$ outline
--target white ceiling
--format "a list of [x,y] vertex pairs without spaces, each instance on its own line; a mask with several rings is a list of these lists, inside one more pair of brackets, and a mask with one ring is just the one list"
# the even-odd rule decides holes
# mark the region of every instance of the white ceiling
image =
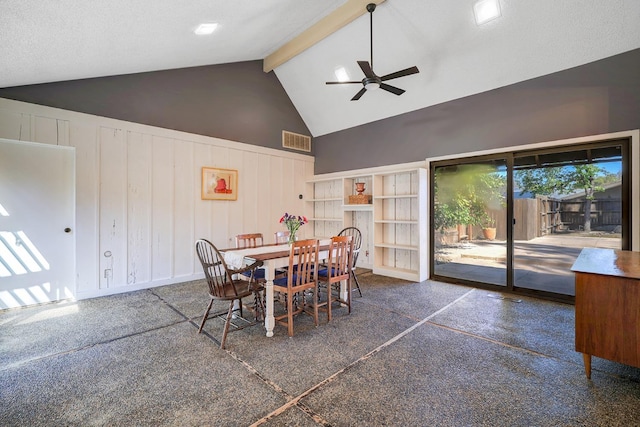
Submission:
[[[353,81],[363,77],[356,60],[369,60],[369,18],[366,14],[276,69],[276,74],[313,135],[318,136],[573,67],[640,47],[640,0],[500,0],[502,16],[482,26],[476,26],[473,15],[473,0],[387,0],[374,11],[374,70],[381,75],[416,65],[421,73],[386,82],[408,91],[399,97],[381,90],[366,93],[358,102],[349,101],[361,85],[326,86],[324,82],[335,80],[334,69],[344,65]],[[0,87],[4,87],[186,67],[261,59],[343,4],[346,0],[167,0],[0,0]],[[195,36],[192,31],[200,22],[219,22],[219,29],[211,36]]]

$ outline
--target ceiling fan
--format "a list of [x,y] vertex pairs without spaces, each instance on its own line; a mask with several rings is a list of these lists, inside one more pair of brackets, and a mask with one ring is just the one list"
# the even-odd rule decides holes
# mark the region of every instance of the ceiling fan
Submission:
[[403,94],[405,90],[389,85],[383,82],[393,79],[419,73],[419,69],[415,66],[399,71],[382,76],[377,76],[373,70],[373,13],[376,8],[376,3],[369,3],[366,8],[370,15],[370,31],[371,61],[357,61],[365,76],[361,81],[348,81],[326,82],[326,84],[354,84],[361,83],[363,87],[350,101],[356,101],[360,99],[364,93],[368,90],[380,88],[389,92],[399,95]]

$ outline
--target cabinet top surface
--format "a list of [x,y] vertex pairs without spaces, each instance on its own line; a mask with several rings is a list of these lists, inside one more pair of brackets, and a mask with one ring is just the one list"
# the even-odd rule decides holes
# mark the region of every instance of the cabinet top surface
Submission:
[[572,271],[580,273],[588,273],[631,278],[640,279],[640,252],[598,248],[584,248],[576,260],[571,269]]

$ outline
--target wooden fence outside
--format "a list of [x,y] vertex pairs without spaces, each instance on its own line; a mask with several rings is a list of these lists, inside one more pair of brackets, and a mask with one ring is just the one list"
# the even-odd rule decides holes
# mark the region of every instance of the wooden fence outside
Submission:
[[[584,201],[565,201],[543,196],[539,196],[534,199],[514,199],[514,240],[528,240],[546,235],[564,232],[582,230],[584,226]],[[603,229],[609,231],[622,224],[622,202],[618,199],[596,199],[592,201],[591,214],[591,230]],[[482,237],[482,227],[461,225],[447,231],[447,237],[442,236],[444,242],[452,243],[464,239],[474,240]],[[496,220],[497,235],[496,240],[506,240],[506,214],[504,210],[490,210],[489,215]]]
[[[536,198],[537,204],[537,222],[538,236],[546,235],[569,230],[582,230],[584,226],[584,209],[585,205],[584,201],[568,201],[539,196]],[[612,229],[622,224],[622,201],[619,199],[593,199],[591,205],[591,229]]]

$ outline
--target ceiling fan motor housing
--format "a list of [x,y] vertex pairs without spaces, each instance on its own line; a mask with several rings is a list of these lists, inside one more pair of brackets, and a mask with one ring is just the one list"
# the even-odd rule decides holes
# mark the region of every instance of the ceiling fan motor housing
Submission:
[[365,77],[362,81],[364,87],[370,90],[370,89],[379,88],[382,82],[380,78],[376,76],[377,77]]

